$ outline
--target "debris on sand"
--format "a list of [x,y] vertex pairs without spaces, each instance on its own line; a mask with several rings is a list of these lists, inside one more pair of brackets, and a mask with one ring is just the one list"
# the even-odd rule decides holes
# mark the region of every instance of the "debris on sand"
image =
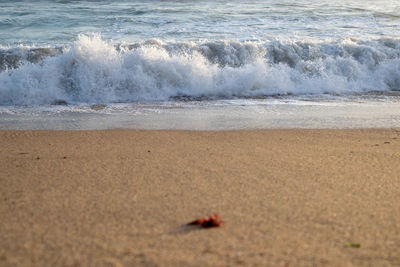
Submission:
[[211,215],[208,217],[199,218],[193,221],[188,223],[188,225],[198,225],[202,227],[203,228],[220,227],[224,222],[221,218],[216,212],[215,214]]
[[355,248],[360,248],[361,246],[361,244],[359,243],[353,243],[349,242],[345,244],[347,245],[345,246]]

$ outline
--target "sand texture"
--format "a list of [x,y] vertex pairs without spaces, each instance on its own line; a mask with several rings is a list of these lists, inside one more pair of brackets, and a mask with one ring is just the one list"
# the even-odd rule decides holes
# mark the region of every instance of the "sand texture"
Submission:
[[[381,130],[280,130],[215,132],[115,130],[103,131],[0,131],[0,266],[267,266],[400,266],[400,131],[393,129]],[[217,211],[226,223],[221,228],[206,229],[184,225],[190,221]],[[360,248],[348,247],[348,242],[360,244]]]

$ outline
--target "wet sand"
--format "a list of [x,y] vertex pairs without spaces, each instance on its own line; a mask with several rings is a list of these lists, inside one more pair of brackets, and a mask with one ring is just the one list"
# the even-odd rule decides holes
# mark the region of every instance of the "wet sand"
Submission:
[[[231,266],[235,265],[284,266],[399,266],[400,260],[400,130],[394,129],[363,130],[273,130],[251,131],[147,131],[125,130],[93,131],[0,131],[0,266]],[[225,222],[221,228],[206,229],[184,225],[190,220],[218,212]]]

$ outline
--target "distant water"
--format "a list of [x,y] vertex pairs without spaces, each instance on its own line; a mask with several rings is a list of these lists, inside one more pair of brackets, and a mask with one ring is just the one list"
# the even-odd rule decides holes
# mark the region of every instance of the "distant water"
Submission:
[[[254,108],[254,100],[272,104],[271,99],[286,101],[300,98],[317,104],[326,103],[320,99],[360,102],[382,103],[382,99],[389,102],[392,109],[399,109],[396,104],[400,94],[400,1],[384,0],[347,1],[343,0],[291,0],[229,1],[108,1],[104,0],[80,1],[29,1],[1,0],[0,5],[0,129],[5,118],[13,120],[10,114],[36,114],[45,106],[59,115],[58,105],[64,105],[66,110],[82,112],[92,105],[99,104],[113,107],[121,103],[133,103],[129,106],[133,111],[141,102],[162,106],[165,101],[183,107],[185,102],[194,101],[206,104],[229,100],[234,100],[241,105]],[[88,108],[93,112],[102,112]]]

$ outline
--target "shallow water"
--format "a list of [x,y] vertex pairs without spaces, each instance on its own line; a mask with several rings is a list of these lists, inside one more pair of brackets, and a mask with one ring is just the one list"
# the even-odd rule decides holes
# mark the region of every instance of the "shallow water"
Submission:
[[143,129],[166,130],[178,129],[185,130],[230,130],[253,129],[289,129],[298,128],[305,129],[388,128],[394,128],[400,126],[400,116],[399,99],[366,99],[361,98],[352,100],[344,99],[305,99],[229,100],[176,102],[176,101],[127,104],[64,106],[45,106],[0,108],[0,130],[26,130],[30,129],[41,130],[45,129],[60,130],[87,130],[124,128],[129,129]]

